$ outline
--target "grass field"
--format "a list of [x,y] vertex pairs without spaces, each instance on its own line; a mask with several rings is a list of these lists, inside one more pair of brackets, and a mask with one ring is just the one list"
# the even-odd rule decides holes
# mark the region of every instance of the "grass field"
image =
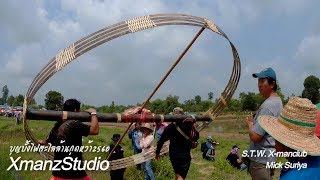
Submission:
[[[245,134],[246,132],[244,117],[235,117],[231,116],[227,118],[225,117],[218,118],[210,127],[203,131],[201,133],[200,143],[205,141],[207,135],[214,135],[214,139],[220,143],[216,150],[217,157],[215,161],[212,162],[202,159],[202,154],[199,148],[192,150],[193,157],[190,169],[188,174],[187,179],[250,179],[250,177],[246,171],[240,171],[231,167],[225,160],[226,156],[230,153],[230,148],[234,145],[238,145],[242,150],[248,148],[248,140]],[[0,174],[0,179],[10,180],[11,179],[50,179],[51,173],[50,171],[7,171],[7,168],[10,166],[11,162],[9,158],[10,146],[19,145],[24,145],[26,140],[23,131],[22,125],[16,126],[14,119],[0,117]],[[84,145],[88,145],[89,140],[93,141],[92,145],[109,145],[111,141],[110,139],[113,133],[118,133],[122,134],[124,131],[124,126],[104,126],[100,128],[100,134],[96,136],[90,136],[84,139]],[[165,157],[158,161],[153,161],[153,168],[155,173],[156,179],[174,179],[174,173],[168,157]],[[28,121],[29,126],[37,139],[41,139],[45,138],[53,126],[54,122],[44,121]],[[134,167],[126,168],[125,179],[143,179],[143,172],[138,170]],[[13,158],[21,156],[21,159],[28,160],[38,160],[43,158],[36,153],[21,153],[11,155]],[[108,172],[98,171],[86,171],[93,179],[110,179]],[[130,139],[126,136],[123,140],[122,145],[125,150],[125,157],[132,155],[133,151],[131,147]],[[83,158],[90,160],[99,157],[106,158],[106,153],[85,153]]]

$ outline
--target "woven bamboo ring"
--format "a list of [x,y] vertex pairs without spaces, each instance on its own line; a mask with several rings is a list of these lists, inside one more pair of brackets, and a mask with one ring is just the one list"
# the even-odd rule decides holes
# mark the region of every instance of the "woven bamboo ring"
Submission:
[[[29,104],[37,92],[47,80],[74,60],[83,54],[96,47],[121,36],[143,30],[159,26],[172,25],[184,25],[197,26],[202,28],[206,28],[224,37],[229,43],[231,47],[233,56],[233,62],[234,62],[231,76],[227,85],[221,95],[216,101],[213,107],[212,107],[204,114],[210,116],[212,120],[216,118],[227,104],[229,102],[237,87],[239,82],[241,69],[240,60],[238,53],[235,47],[224,32],[216,25],[211,21],[205,18],[188,15],[178,14],[156,14],[154,15],[149,15],[135,18],[112,25],[95,32],[83,38],[67,47],[50,60],[48,64],[39,72],[33,81],[28,90],[24,100],[24,125],[25,135],[28,140],[37,145],[38,143],[28,126],[26,116],[26,111]],[[142,153],[129,157],[114,161],[110,161],[110,170],[120,169],[138,164],[154,158],[154,151],[142,154]],[[47,159],[53,159],[53,153],[43,152],[40,154]],[[198,124],[197,129],[200,131],[206,127],[207,127],[210,122]],[[168,143],[161,149],[161,154],[168,152]]]

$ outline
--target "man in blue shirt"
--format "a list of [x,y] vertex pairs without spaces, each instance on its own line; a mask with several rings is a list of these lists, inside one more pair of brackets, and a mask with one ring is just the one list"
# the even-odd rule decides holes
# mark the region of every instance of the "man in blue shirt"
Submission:
[[[141,152],[142,150],[141,149],[139,143],[140,145],[140,140],[138,139],[142,138],[142,134],[143,136],[141,129],[141,123],[135,123],[134,128],[128,132],[129,139],[133,140],[132,141],[132,145],[134,150],[134,154],[142,153]],[[138,163],[137,167],[140,171],[141,167],[141,164],[139,164]]]
[[280,117],[278,118],[270,116],[261,116],[258,118],[258,122],[263,129],[271,136],[275,139],[275,146],[276,152],[271,153],[273,155],[286,157],[288,161],[283,163],[278,161],[277,167],[282,167],[280,178],[281,180],[294,179],[320,180],[320,140],[314,135],[317,117],[317,110],[315,105],[308,99],[296,97],[291,97],[281,113]]
[[206,150],[207,151],[203,152],[203,158],[204,158],[211,161],[215,159],[215,146],[220,143],[217,143],[215,140],[214,142],[212,136],[208,136],[207,139],[206,146]]

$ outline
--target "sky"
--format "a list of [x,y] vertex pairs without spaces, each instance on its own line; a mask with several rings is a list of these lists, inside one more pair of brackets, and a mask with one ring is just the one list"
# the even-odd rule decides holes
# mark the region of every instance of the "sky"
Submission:
[[[278,82],[284,95],[288,97],[292,94],[301,95],[303,88],[303,80],[310,75],[320,76],[320,52],[320,13],[318,9],[320,1],[313,0],[271,0],[267,1],[259,0],[193,0],[159,1],[141,0],[137,1],[129,0],[78,0],[52,1],[32,0],[28,1],[6,0],[1,2],[0,11],[0,87],[7,85],[11,94],[15,96],[19,94],[25,95],[32,81],[44,66],[63,49],[80,39],[92,33],[110,25],[136,17],[151,14],[186,14],[207,18],[214,22],[226,33],[237,49],[241,60],[241,78],[236,92],[233,97],[238,98],[240,92],[258,92],[257,79],[252,78],[252,73],[258,72],[267,67],[272,67],[276,72]],[[61,92],[65,99],[72,98],[78,98],[82,103],[98,106],[111,104],[113,102],[124,105],[143,103],[170,67],[199,30],[199,27],[187,26],[171,26],[158,27],[126,35],[106,43],[82,55],[52,77],[40,88],[35,97],[38,104],[44,104],[45,95],[48,91],[53,90]],[[232,69],[233,61],[230,47],[225,39],[209,30],[205,30],[177,66],[151,100],[167,97],[169,95],[178,95],[180,103],[199,94],[204,99],[208,99],[208,92],[214,92],[214,98],[219,97],[228,82]]]

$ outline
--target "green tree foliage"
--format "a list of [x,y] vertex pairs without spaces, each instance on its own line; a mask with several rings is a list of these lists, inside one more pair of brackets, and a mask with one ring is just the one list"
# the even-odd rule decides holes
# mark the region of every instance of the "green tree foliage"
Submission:
[[49,110],[56,110],[58,111],[63,109],[63,106],[64,98],[60,92],[54,91],[50,91],[46,94],[45,103],[45,108]]
[[2,92],[2,98],[1,98],[3,102],[4,103],[2,104],[7,103],[8,96],[9,92],[9,90],[6,84],[4,87],[3,85]]
[[208,99],[211,100],[213,99],[213,94],[214,96],[213,92],[209,92],[208,95]]
[[227,111],[238,112],[242,110],[242,106],[240,100],[236,99],[231,99],[228,104],[227,108],[224,110]]
[[249,92],[249,93],[245,94],[247,93],[240,93],[240,101],[242,106],[241,106],[243,111],[256,111],[258,106],[257,101],[257,97],[255,93]]
[[196,95],[194,99],[195,99],[196,104],[199,105],[201,102],[201,96],[200,95]]
[[24,100],[24,96],[20,94],[17,96],[16,96],[14,100],[12,105],[15,106],[23,106]]
[[181,105],[178,100],[179,100],[179,96],[174,96],[170,95],[166,98],[165,103],[165,109],[164,113],[166,114],[170,114],[168,113],[172,112],[173,109],[178,106],[182,106]]
[[287,104],[285,103],[287,102],[284,95],[281,90],[281,88],[278,84],[277,87],[277,91],[276,91],[279,96],[281,99],[283,104]]
[[316,76],[310,75],[312,76],[308,76],[304,81],[304,84],[303,84],[305,88],[304,89],[302,93],[302,97],[310,99],[312,102],[312,103],[316,104],[320,102],[320,95],[319,91],[320,85],[320,80]]
[[8,97],[7,104],[10,106],[12,106],[14,102],[15,98],[13,95],[11,95]]

